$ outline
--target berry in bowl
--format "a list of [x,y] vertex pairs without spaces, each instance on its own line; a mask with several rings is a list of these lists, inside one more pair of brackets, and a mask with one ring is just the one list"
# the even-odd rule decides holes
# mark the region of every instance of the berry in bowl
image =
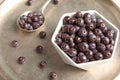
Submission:
[[66,13],[62,16],[54,33],[51,40],[55,48],[58,52],[61,57],[65,63],[69,64],[73,66],[87,70],[94,65],[99,63],[101,62],[105,62],[112,59],[115,53],[115,51],[116,45],[118,40],[119,32],[118,28],[116,27],[99,13],[97,11],[93,10],[88,10],[90,11],[81,11],[70,13]]

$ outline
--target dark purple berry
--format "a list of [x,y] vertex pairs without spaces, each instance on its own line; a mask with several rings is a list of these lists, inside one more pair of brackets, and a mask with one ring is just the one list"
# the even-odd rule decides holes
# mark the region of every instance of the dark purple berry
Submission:
[[97,43],[97,48],[99,51],[103,51],[107,48],[106,47],[104,44],[100,43],[98,45]]
[[50,80],[54,80],[57,79],[57,73],[55,72],[50,72],[49,74],[49,78]]
[[76,24],[79,26],[83,26],[84,24],[84,20],[82,18],[78,18],[76,21]]
[[86,57],[90,59],[91,58],[93,58],[93,52],[90,50],[89,50],[85,52]]
[[46,37],[46,32],[45,31],[41,31],[39,34],[40,38],[42,39]]
[[84,54],[83,56],[78,56],[76,60],[77,63],[82,63],[87,62],[87,58]]
[[80,37],[76,36],[74,39],[74,42],[78,44],[78,43],[82,42],[82,39]]
[[108,44],[107,46],[106,44],[106,49],[112,52],[114,47],[113,44]]
[[59,2],[59,0],[53,0],[53,4],[57,5]]
[[42,53],[43,51],[43,46],[39,45],[36,47],[36,52],[38,53]]
[[17,40],[13,40],[10,44],[13,48],[17,48],[19,46],[19,42]]
[[46,65],[47,64],[46,61],[41,61],[39,65],[39,67],[43,69]]
[[69,24],[70,17],[69,16],[65,16],[63,20],[63,24],[66,25],[64,24]]
[[88,23],[86,27],[87,30],[93,30],[95,27],[94,23]]
[[83,13],[82,15],[81,11],[79,11],[75,13],[74,17],[78,18],[82,18],[83,17]]
[[111,57],[112,55],[113,54],[109,51],[107,50],[103,52],[103,55],[104,59],[107,59]]
[[79,28],[78,34],[79,36],[83,36],[83,37],[87,36],[87,30],[85,28],[81,28],[80,30]]
[[64,51],[68,51],[70,48],[68,44],[63,42],[61,45],[61,49]]
[[96,44],[94,43],[89,43],[89,49],[94,50],[96,48]]
[[81,51],[87,51],[89,47],[87,43],[86,42],[82,42],[78,44],[78,49]]
[[73,57],[77,55],[77,50],[75,48],[71,48],[68,52],[67,54],[71,57]]
[[94,56],[96,60],[102,60],[103,58],[103,54],[99,52],[97,52]]
[[108,37],[103,37],[102,39],[101,37],[101,42],[104,44],[109,44],[109,42],[110,42]]
[[96,28],[94,31],[95,35],[99,36],[100,34],[101,36],[102,32],[100,29]]
[[111,38],[113,38],[114,32],[114,30],[110,29],[104,34],[108,37]]
[[20,64],[24,64],[26,59],[25,57],[21,56],[18,58],[18,63]]

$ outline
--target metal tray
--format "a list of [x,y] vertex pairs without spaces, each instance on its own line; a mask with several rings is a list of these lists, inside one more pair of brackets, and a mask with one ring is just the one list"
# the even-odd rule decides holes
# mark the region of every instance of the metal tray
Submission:
[[[55,50],[50,40],[53,33],[62,14],[68,12],[72,12],[80,10],[87,10],[94,9],[101,13],[104,16],[114,24],[120,28],[119,26],[120,24],[120,20],[119,16],[120,16],[119,12],[117,10],[109,0],[60,0],[60,2],[58,5],[54,5],[50,3],[45,11],[45,17],[46,19],[45,24],[39,31],[32,33],[26,33],[21,31],[17,29],[16,21],[19,15],[25,11],[30,10],[38,10],[46,0],[33,0],[33,2],[32,6],[26,6],[25,4],[26,0],[6,0],[0,7],[0,73],[1,77],[0,80],[49,80],[48,75],[51,71],[55,71],[58,75],[58,79],[56,80],[113,80],[115,76],[119,73],[120,73],[120,49],[119,51],[120,45],[120,40],[118,43],[118,47],[117,47],[114,59],[112,61],[95,66],[88,71],[86,71],[64,64],[63,62]],[[13,48],[9,46],[10,42],[15,39],[19,41],[21,45],[17,48]],[[44,50],[42,54],[36,54],[35,49],[35,47],[40,44],[44,46]],[[25,56],[26,58],[26,63],[22,65],[19,65],[16,60],[20,56]],[[39,69],[38,65],[41,60],[43,60],[47,61],[47,66],[43,69]],[[46,31],[47,35],[45,39],[39,39],[38,34],[41,30]]]

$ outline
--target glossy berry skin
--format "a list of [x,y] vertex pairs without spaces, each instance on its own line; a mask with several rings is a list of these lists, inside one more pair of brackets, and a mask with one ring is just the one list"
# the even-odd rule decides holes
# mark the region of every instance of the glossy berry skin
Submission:
[[103,37],[102,39],[101,37],[101,42],[104,44],[109,44],[110,41],[108,37]]
[[99,52],[97,53],[96,53],[94,57],[95,57],[96,60],[102,60],[103,58],[103,54]]
[[106,47],[104,44],[100,43],[98,45],[97,43],[97,48],[99,51],[103,51],[107,48]]
[[75,48],[71,48],[67,53],[70,57],[73,57],[77,55],[77,50]]
[[83,36],[83,37],[87,36],[87,30],[85,28],[81,28],[80,30],[79,28],[78,34],[79,36]]
[[83,42],[78,45],[78,49],[81,51],[87,51],[89,47],[87,43]]
[[104,59],[107,59],[111,57],[112,55],[112,53],[110,51],[106,50],[103,52],[104,57],[103,55]]
[[68,44],[66,43],[62,43],[61,45],[61,49],[64,51],[68,51],[70,48]]

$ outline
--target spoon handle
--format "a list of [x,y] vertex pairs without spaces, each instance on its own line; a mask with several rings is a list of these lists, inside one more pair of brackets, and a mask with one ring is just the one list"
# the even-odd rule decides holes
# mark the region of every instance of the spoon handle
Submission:
[[42,5],[41,11],[43,15],[44,13],[44,11],[47,6],[50,2],[52,0],[47,0],[43,6]]

